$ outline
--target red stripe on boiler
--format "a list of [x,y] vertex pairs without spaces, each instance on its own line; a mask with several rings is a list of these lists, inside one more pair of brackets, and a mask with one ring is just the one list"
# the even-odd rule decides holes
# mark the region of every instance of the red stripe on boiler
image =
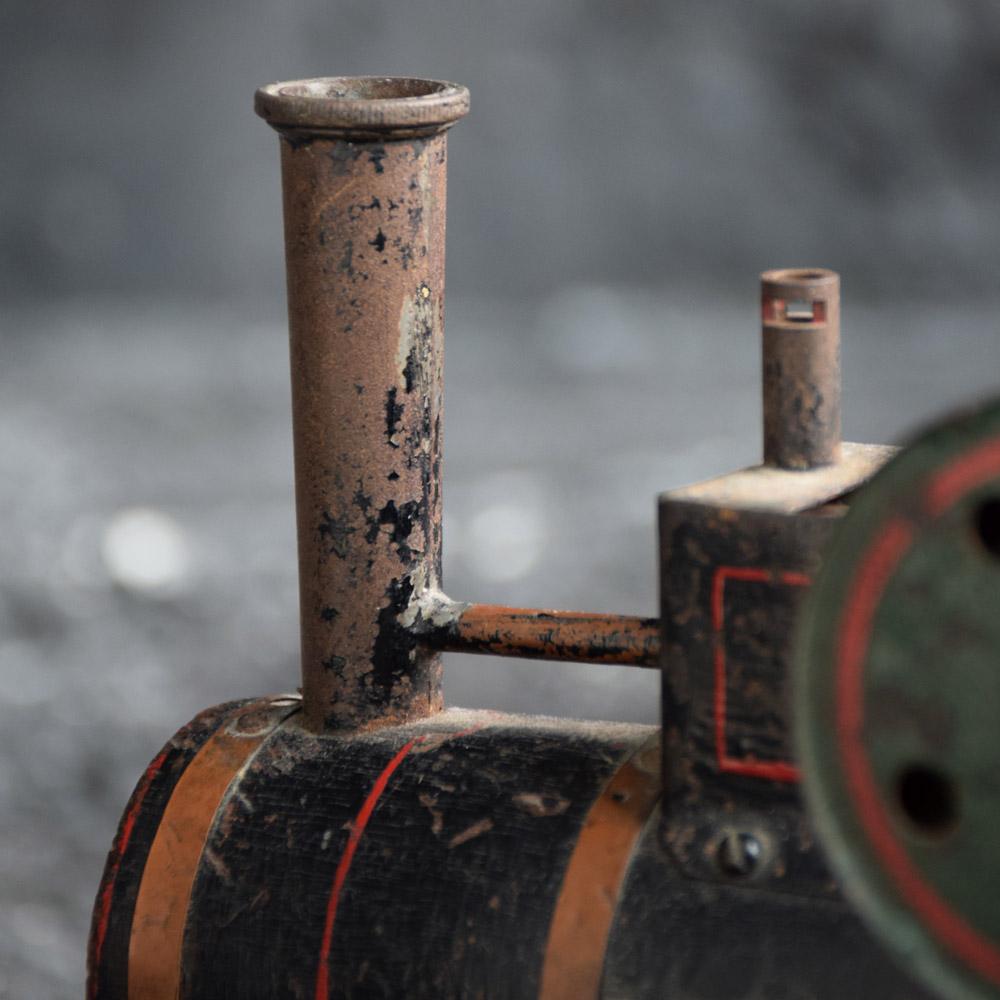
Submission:
[[317,972],[315,994],[316,1000],[327,1000],[329,989],[329,960],[337,912],[343,887],[365,829],[392,775],[415,746],[437,736],[450,740],[481,730],[487,724],[481,723],[458,732],[442,734],[427,734],[410,740],[391,759],[377,778],[353,822],[347,843],[336,870],[328,903]]
[[337,867],[328,904],[317,973],[315,994],[316,1000],[327,1000],[329,988],[329,956],[340,895],[359,843],[369,820],[392,775],[415,745],[427,737],[418,737],[405,744],[393,757],[378,776],[355,819],[346,845]]
[[128,846],[145,798],[154,779],[163,766],[169,752],[169,747],[163,749],[148,766],[137,788],[122,822],[108,876],[102,889],[94,934],[91,974],[87,996],[92,1000],[98,995],[99,968],[110,919],[114,887],[123,856]]

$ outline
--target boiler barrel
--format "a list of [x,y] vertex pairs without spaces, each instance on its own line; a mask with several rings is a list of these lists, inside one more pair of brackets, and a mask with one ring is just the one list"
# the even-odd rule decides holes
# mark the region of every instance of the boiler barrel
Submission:
[[[125,812],[98,898],[92,933],[90,995],[104,998],[229,997],[513,997],[586,995],[588,982],[596,986],[619,887],[630,855],[658,796],[658,738],[654,727],[525,717],[452,709],[417,723],[347,736],[317,736],[300,725],[296,703],[278,699],[210,709],[177,735],[147,770]],[[598,950],[577,948],[584,939]]]
[[676,868],[659,835],[659,737],[653,727],[519,716],[453,709],[416,723],[346,736],[315,735],[301,726],[297,699],[286,697],[227,705],[205,712],[174,737],[146,771],[125,811],[97,900],[91,939],[89,997],[113,1000],[386,997],[429,998],[679,998],[690,999],[866,996],[874,985],[885,1000],[910,1000],[923,995],[892,967],[844,903],[687,878]]

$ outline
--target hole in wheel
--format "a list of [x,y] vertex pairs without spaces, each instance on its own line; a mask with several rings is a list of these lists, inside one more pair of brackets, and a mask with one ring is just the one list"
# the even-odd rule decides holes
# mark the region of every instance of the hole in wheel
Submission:
[[936,768],[922,764],[913,764],[902,771],[897,783],[898,800],[903,813],[918,831],[927,836],[940,837],[950,832],[957,823],[958,815],[957,797],[952,781]]
[[994,497],[986,500],[979,505],[975,514],[975,527],[977,535],[982,545],[991,556],[1000,559],[1000,498]]

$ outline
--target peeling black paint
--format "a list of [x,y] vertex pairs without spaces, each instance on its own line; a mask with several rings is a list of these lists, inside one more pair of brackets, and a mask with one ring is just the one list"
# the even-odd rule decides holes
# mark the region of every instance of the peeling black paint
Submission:
[[311,146],[316,137],[312,134],[286,130],[279,130],[279,134],[280,140],[286,143],[293,150],[297,151]]
[[387,604],[380,609],[377,617],[378,631],[373,650],[371,679],[372,683],[372,694],[378,704],[385,706],[391,699],[393,688],[410,663],[410,654],[416,646],[416,640],[407,628],[400,623],[400,616],[408,608],[413,592],[413,583],[407,576],[391,583],[386,592]]
[[[388,584],[403,576],[438,584],[439,492],[432,479],[437,442],[425,432],[432,427],[440,399],[439,327],[444,287],[442,244],[444,178],[433,153],[444,139],[438,134],[416,142],[374,128],[339,141],[328,135],[294,158],[295,174],[285,172],[286,206],[301,238],[290,261],[296,323],[293,355],[296,379],[311,379],[312,349],[319,340],[324,346],[320,364],[339,364],[335,385],[338,420],[351,434],[330,434],[324,392],[296,394],[296,406],[314,407],[299,437],[311,451],[299,467],[300,498],[308,493],[301,552],[305,552],[303,653],[308,729],[344,731],[378,721],[380,715],[406,720],[440,707],[440,663],[434,651],[414,648],[412,640],[398,630],[399,655],[390,655],[392,642],[381,641],[378,658],[386,670],[373,680],[371,665],[381,606],[391,599],[380,624],[397,616],[407,604],[409,584]],[[369,694],[382,683],[387,693],[379,712]],[[381,368],[368,361],[375,353],[383,358]]]
[[353,242],[349,239],[345,244],[343,255],[339,263],[340,270],[348,274],[353,274]]
[[388,390],[386,398],[386,435],[389,445],[398,449],[399,443],[394,438],[398,429],[398,424],[402,417],[405,406],[396,402],[397,394],[397,389],[394,387]]
[[[217,864],[202,862],[191,900],[191,930],[185,943],[185,987],[190,997],[312,997],[330,893],[339,861],[352,837],[358,845],[327,959],[337,974],[328,993],[332,997],[404,997],[411,1000],[488,997],[501,1000],[539,995],[546,940],[573,847],[595,798],[646,736],[644,728],[608,737],[597,724],[542,727],[500,714],[476,720],[483,730],[454,733],[463,723],[443,722],[426,730],[430,735],[395,771],[361,840],[357,812],[405,741],[424,730],[378,729],[359,739],[317,740],[293,726],[278,732],[235,780],[233,812],[210,831],[205,851]],[[701,900],[705,894],[668,880],[660,857],[644,870],[643,893],[629,912],[643,932],[642,947],[677,955],[640,918],[660,888]],[[540,818],[521,803],[526,790],[540,801],[567,804],[561,813]],[[494,828],[465,842],[459,835],[475,827],[486,815]],[[687,907],[711,929],[714,913],[703,903]],[[664,995],[652,988],[615,994],[637,998]],[[753,927],[753,900],[739,912],[742,920]],[[671,932],[683,936],[684,925],[673,922]],[[680,978],[672,968],[661,982]]]
[[322,522],[317,527],[318,534],[327,547],[327,555],[333,554],[344,560],[347,556],[349,551],[349,536],[355,533],[355,529],[349,525],[347,517],[335,517],[327,511],[322,511]]
[[353,164],[358,158],[361,152],[361,147],[356,144],[344,141],[335,141],[326,148],[327,156],[332,166],[332,173],[336,176],[342,176],[349,173]]
[[422,514],[423,507],[422,503],[414,500],[406,501],[398,507],[393,499],[383,506],[376,516],[366,518],[368,525],[365,539],[370,545],[375,542],[384,527],[389,526],[392,530],[387,533],[390,542],[395,545],[401,562],[408,567],[413,557],[413,551],[406,542]]
[[357,489],[353,498],[353,502],[363,513],[367,514],[373,503],[372,498],[364,492],[362,481],[359,480]]
[[406,393],[411,393],[415,386],[421,368],[418,353],[417,346],[413,345],[409,351],[403,373]]

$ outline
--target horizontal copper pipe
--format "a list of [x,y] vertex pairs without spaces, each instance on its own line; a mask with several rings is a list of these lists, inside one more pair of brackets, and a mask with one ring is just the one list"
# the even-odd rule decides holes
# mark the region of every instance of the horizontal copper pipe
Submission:
[[413,627],[426,645],[436,650],[587,663],[626,665],[654,668],[659,666],[660,636],[658,619],[619,615],[517,608],[483,604],[465,604],[443,600],[426,607]]

